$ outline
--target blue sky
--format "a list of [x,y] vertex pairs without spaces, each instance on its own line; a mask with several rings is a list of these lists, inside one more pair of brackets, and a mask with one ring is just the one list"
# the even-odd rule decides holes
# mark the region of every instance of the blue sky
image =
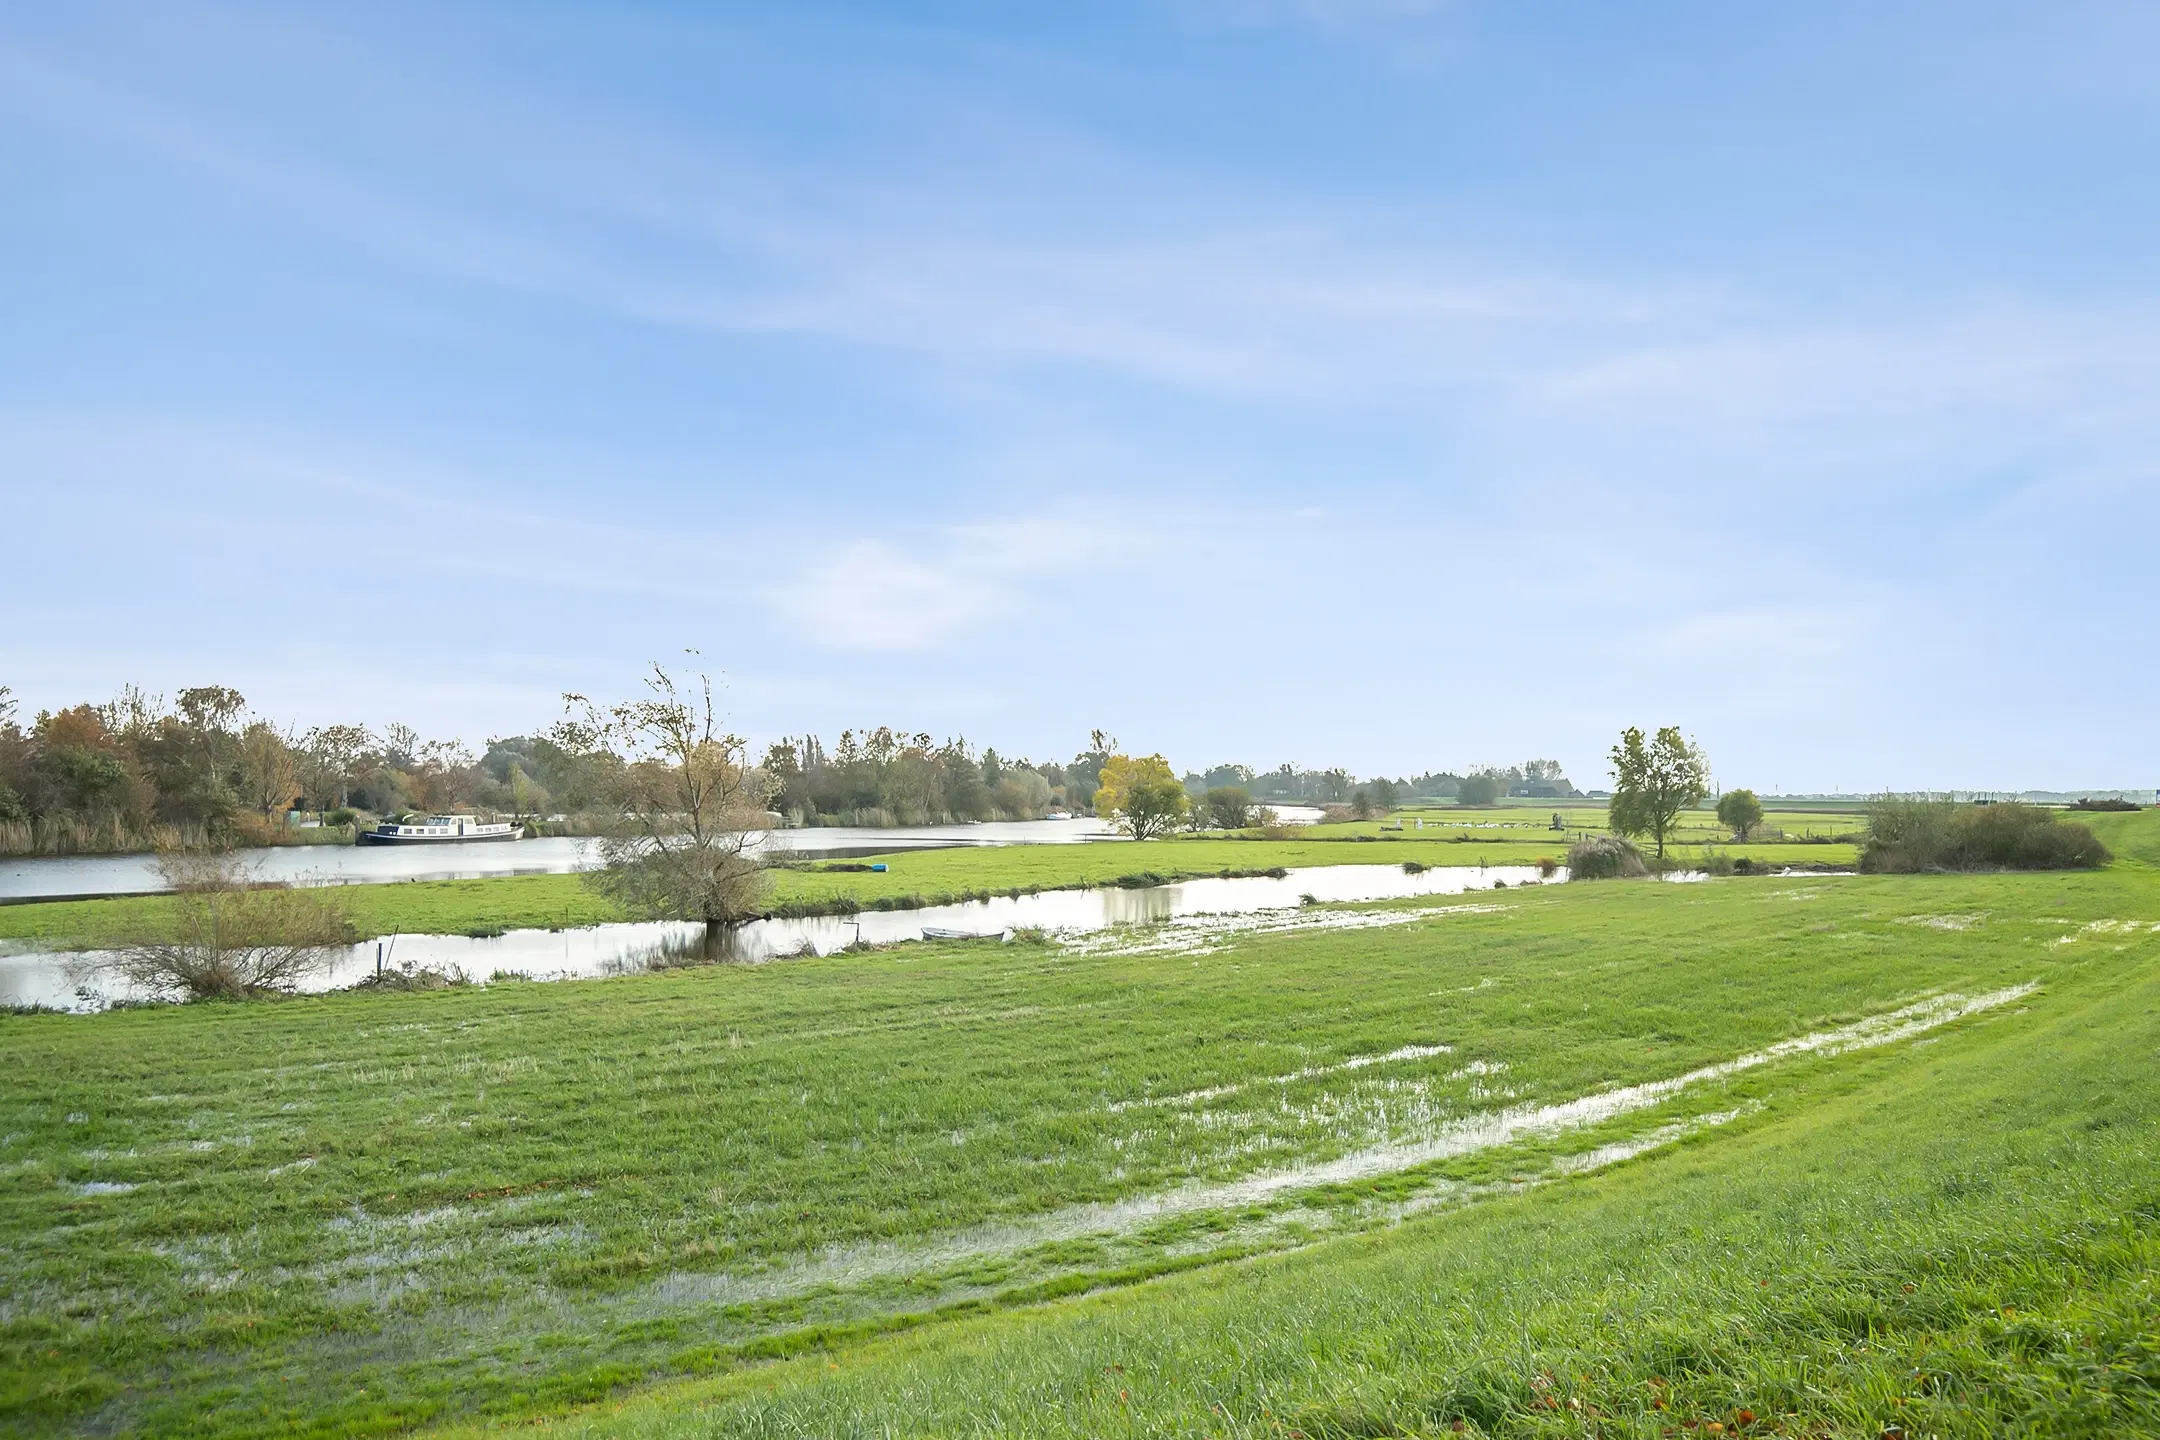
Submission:
[[1679,723],[1702,739],[1724,784],[1801,789],[2153,785],[2160,464],[2159,10],[2136,4],[1194,3],[1125,6],[0,6],[0,675],[26,707],[220,680],[284,719],[398,721],[476,742],[553,719],[560,690],[625,691],[645,661],[698,647],[748,735],[892,722],[1062,758],[1097,724],[1182,766],[1293,761],[1396,773],[1552,754],[1589,785],[1621,725]]

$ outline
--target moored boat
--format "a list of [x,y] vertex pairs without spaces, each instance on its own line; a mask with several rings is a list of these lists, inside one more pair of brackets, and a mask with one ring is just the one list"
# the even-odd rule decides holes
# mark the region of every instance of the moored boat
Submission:
[[434,815],[403,820],[388,820],[358,834],[357,842],[363,844],[424,844],[487,841],[513,841],[521,838],[522,827],[508,822],[484,822],[470,815]]

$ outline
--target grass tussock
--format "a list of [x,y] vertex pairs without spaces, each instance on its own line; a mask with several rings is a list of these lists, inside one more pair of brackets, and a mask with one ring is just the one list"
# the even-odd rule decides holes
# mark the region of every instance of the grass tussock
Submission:
[[2086,825],[2059,820],[2052,811],[2023,803],[1960,804],[1943,797],[1920,795],[1884,795],[1871,806],[1868,836],[1859,860],[1861,870],[1875,874],[1954,871],[2094,869],[2107,863],[2111,854]]
[[1648,873],[1648,868],[1639,850],[1626,839],[1613,836],[1590,836],[1578,839],[1570,845],[1566,861],[1572,880],[1587,880],[1642,877]]

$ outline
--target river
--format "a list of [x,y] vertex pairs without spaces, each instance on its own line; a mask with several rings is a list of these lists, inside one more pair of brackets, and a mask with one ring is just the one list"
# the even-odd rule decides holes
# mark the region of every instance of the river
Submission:
[[[310,885],[484,878],[514,875],[574,873],[597,865],[597,841],[583,838],[545,838],[506,842],[463,842],[410,846],[273,846],[248,853],[259,882]],[[1110,825],[1097,818],[898,827],[817,827],[767,832],[764,838],[772,850],[798,858],[837,858],[941,847],[1079,843],[1119,839]],[[166,888],[152,855],[133,854],[0,859],[0,903],[150,893]],[[1321,815],[1315,807],[1279,806],[1281,823],[1309,824]]]

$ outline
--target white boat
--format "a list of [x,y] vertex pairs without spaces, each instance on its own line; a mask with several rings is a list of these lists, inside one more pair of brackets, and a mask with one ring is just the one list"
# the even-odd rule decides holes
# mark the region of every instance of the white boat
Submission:
[[483,822],[470,815],[436,815],[400,821],[384,821],[372,829],[360,832],[356,838],[359,844],[425,844],[488,841],[513,841],[521,838],[522,827],[508,822]]

